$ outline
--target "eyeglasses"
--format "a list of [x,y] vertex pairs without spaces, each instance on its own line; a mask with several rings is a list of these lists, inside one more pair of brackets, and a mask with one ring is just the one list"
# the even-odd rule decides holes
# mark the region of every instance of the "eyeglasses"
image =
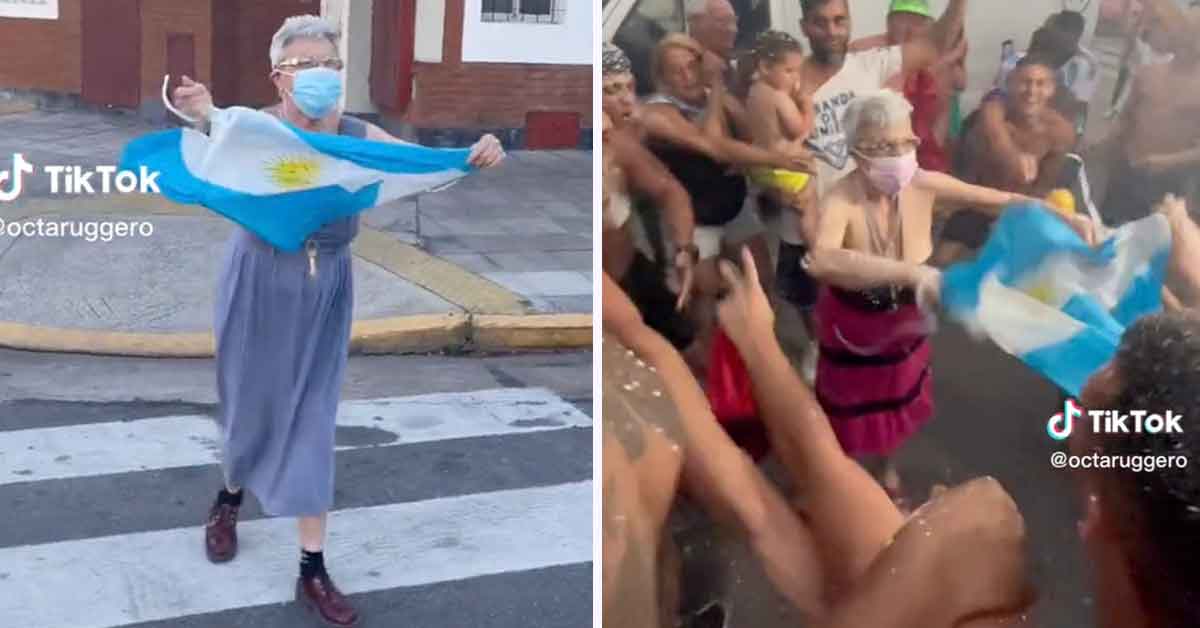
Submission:
[[320,67],[340,71],[344,68],[344,63],[341,59],[336,57],[317,59],[305,57],[291,57],[283,60],[274,67],[279,70],[300,71]]
[[919,138],[914,137],[904,140],[888,142],[882,142],[871,144],[860,144],[855,147],[855,151],[866,157],[896,157],[904,155],[915,150],[920,146],[921,142]]

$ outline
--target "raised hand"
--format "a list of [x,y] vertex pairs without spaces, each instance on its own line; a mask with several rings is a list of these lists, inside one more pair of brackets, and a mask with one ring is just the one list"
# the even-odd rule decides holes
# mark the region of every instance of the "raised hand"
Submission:
[[173,103],[175,107],[188,116],[200,121],[204,121],[208,119],[214,107],[211,94],[204,84],[196,82],[189,77],[184,75],[180,86],[175,89],[173,95]]
[[1168,194],[1154,208],[1154,212],[1163,214],[1169,218],[1175,218],[1181,216],[1187,216],[1187,209],[1186,202],[1182,199],[1172,194]]
[[476,143],[472,147],[469,159],[470,165],[479,168],[488,168],[497,164],[506,156],[500,141],[494,136],[489,134],[484,136]]
[[726,284],[727,292],[724,298],[718,303],[718,318],[727,335],[743,353],[750,347],[756,334],[764,333],[774,334],[775,315],[761,285],[753,257],[748,248],[743,247],[741,254],[741,267],[740,271],[732,262],[722,260],[719,265],[720,272]]

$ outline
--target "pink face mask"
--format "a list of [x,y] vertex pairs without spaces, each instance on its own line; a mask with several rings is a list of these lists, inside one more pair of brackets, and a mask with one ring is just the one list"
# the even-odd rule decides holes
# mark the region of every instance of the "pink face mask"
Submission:
[[865,172],[868,179],[879,192],[887,196],[895,196],[912,182],[919,168],[915,150],[896,157],[884,157],[865,159],[866,165]]

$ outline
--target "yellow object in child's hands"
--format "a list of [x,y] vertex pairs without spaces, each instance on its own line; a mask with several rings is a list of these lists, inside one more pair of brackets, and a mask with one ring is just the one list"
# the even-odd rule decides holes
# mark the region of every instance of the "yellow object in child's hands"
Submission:
[[1070,216],[1076,214],[1076,209],[1074,196],[1069,190],[1063,189],[1055,189],[1047,196],[1046,201],[1048,206],[1064,216]]
[[757,184],[765,188],[777,189],[790,194],[797,194],[804,191],[811,178],[810,174],[780,169],[774,169],[763,167],[758,167],[750,171],[751,179]]

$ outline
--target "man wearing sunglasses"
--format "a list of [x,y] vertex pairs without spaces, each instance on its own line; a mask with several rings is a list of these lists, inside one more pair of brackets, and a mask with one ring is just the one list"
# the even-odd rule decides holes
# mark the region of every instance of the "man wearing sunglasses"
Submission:
[[[236,229],[227,247],[219,283],[215,315],[216,350],[224,483],[210,509],[205,531],[205,552],[212,563],[233,560],[239,547],[236,526],[244,488],[254,494],[268,515],[297,517],[301,554],[295,599],[331,626],[353,626],[360,617],[325,569],[323,553],[327,514],[333,502],[335,421],[349,345],[353,298],[352,258],[349,246],[359,230],[356,215],[327,224],[307,239],[304,251],[294,253],[278,250],[244,229]],[[343,82],[337,30],[317,16],[289,17],[272,39],[270,76],[280,101],[268,111],[300,129],[386,142],[401,142],[376,126],[343,114],[339,107]],[[208,89],[186,77],[173,98],[180,112],[206,126],[214,106]],[[469,163],[484,169],[504,158],[498,139],[487,135],[473,146]]]

